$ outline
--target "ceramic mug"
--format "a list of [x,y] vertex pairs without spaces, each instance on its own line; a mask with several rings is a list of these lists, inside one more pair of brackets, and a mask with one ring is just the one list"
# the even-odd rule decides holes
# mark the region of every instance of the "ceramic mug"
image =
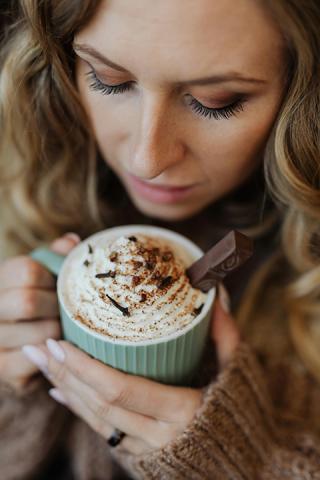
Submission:
[[177,248],[185,250],[191,259],[190,264],[203,255],[203,251],[195,244],[185,237],[170,230],[158,227],[143,225],[130,225],[107,229],[92,235],[75,246],[67,256],[58,255],[45,247],[39,247],[30,253],[31,257],[57,276],[57,291],[63,334],[63,338],[69,341],[95,358],[110,366],[131,374],[142,376],[164,383],[179,385],[189,385],[200,362],[208,335],[216,289],[212,288],[207,294],[207,298],[200,314],[184,328],[165,337],[139,341],[126,341],[112,338],[91,329],[79,321],[72,317],[72,313],[67,308],[63,293],[64,289],[64,280],[68,272],[70,262],[85,249],[88,251],[88,244],[92,244],[103,235],[108,240],[124,235],[128,236],[141,233],[163,239],[177,245]]

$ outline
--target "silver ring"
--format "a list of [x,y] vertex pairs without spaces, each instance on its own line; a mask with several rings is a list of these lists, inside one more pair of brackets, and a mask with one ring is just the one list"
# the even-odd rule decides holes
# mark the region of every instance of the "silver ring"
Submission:
[[107,439],[107,443],[112,447],[115,447],[120,444],[120,443],[125,436],[126,434],[118,429],[116,427],[113,432],[111,436]]

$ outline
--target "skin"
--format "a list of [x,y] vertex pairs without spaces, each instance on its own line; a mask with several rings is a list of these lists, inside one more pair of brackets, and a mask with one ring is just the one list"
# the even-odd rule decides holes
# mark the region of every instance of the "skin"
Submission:
[[[281,36],[265,11],[252,0],[165,0],[158,2],[143,0],[110,0],[102,2],[96,16],[75,38],[77,84],[82,102],[89,116],[100,149],[107,163],[120,178],[137,208],[143,212],[167,220],[177,220],[190,217],[238,186],[253,173],[261,161],[264,147],[280,106],[284,87],[283,73],[285,61]],[[47,377],[55,387],[51,395],[89,423],[93,429],[108,439],[115,426],[128,434],[117,448],[134,453],[143,453],[158,448],[175,439],[193,418],[202,401],[202,392],[196,389],[168,386],[122,373],[98,362],[66,342],[49,342],[46,347],[24,349],[24,353]],[[215,305],[212,321],[212,338],[216,346],[220,370],[226,368],[240,342],[239,333],[226,307],[225,295],[221,292]],[[140,197],[126,180],[128,171],[153,184],[180,185],[199,183],[187,200],[169,205],[157,205]],[[192,97],[210,108],[221,108],[241,97],[245,100],[242,111],[228,119],[203,118],[194,113],[187,101]],[[92,68],[101,82],[112,85],[133,81],[135,86],[131,91],[117,95],[104,95],[89,88],[87,74]],[[261,81],[252,83],[235,80],[207,85],[180,85],[183,81],[232,72]],[[127,70],[120,72],[104,65],[83,50],[83,45],[89,45]]]
[[[106,162],[119,177],[137,208],[144,213],[165,220],[180,220],[192,216],[239,185],[250,176],[261,161],[264,147],[280,106],[283,93],[284,52],[282,37],[265,11],[252,0],[215,0],[167,0],[159,2],[120,0],[102,1],[98,13],[88,25],[75,36],[74,47],[77,55],[76,72],[77,83],[82,102],[90,118],[99,147]],[[132,173],[151,184],[174,186],[198,185],[187,199],[168,205],[158,204],[141,197],[128,181],[127,173]],[[194,112],[189,104],[193,98],[208,108],[221,108],[243,99],[243,110],[228,119],[205,118]],[[206,85],[181,85],[182,82],[231,72],[262,81],[258,83],[243,82],[238,79]],[[102,84],[113,85],[134,82],[129,91],[107,96],[88,87],[92,80],[87,75],[92,69]],[[120,72],[104,64],[83,49],[83,45],[91,47],[129,72]]]
[[[61,338],[61,332],[58,305],[56,293],[56,281],[50,273],[30,257],[23,255],[9,258],[0,264],[0,381],[4,382],[16,391],[25,390],[35,377],[39,370],[21,353],[21,347],[28,342],[39,346],[44,343],[46,338],[51,336],[57,339]],[[67,234],[51,243],[51,248],[55,253],[67,254],[78,242],[74,234]]]

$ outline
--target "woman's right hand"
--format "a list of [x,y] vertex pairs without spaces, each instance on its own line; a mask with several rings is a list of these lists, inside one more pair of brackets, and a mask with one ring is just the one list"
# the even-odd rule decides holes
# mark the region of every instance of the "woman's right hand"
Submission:
[[[23,390],[34,375],[38,373],[38,369],[22,354],[21,347],[26,344],[43,344],[47,338],[59,339],[61,335],[58,304],[56,292],[56,278],[44,267],[27,255],[22,255],[7,259],[0,264],[0,382],[4,382],[17,390]],[[79,243],[80,239],[76,234],[68,233],[51,243],[50,248],[57,253],[65,255]]]

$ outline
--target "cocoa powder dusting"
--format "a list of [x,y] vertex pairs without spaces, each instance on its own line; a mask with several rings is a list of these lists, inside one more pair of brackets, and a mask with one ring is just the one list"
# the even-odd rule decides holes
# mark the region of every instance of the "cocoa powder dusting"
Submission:
[[141,281],[141,278],[138,276],[133,276],[132,279],[132,284],[133,286],[137,286]]
[[115,262],[117,261],[118,257],[118,253],[116,252],[112,252],[109,257],[110,261]]
[[144,293],[141,293],[140,303],[145,302],[147,298],[147,297],[146,293],[142,292]]
[[139,261],[133,261],[133,264],[134,268],[138,269],[142,267],[143,266],[143,262]]
[[161,278],[161,274],[157,271],[155,272],[154,272],[151,278],[153,280],[159,280]]

